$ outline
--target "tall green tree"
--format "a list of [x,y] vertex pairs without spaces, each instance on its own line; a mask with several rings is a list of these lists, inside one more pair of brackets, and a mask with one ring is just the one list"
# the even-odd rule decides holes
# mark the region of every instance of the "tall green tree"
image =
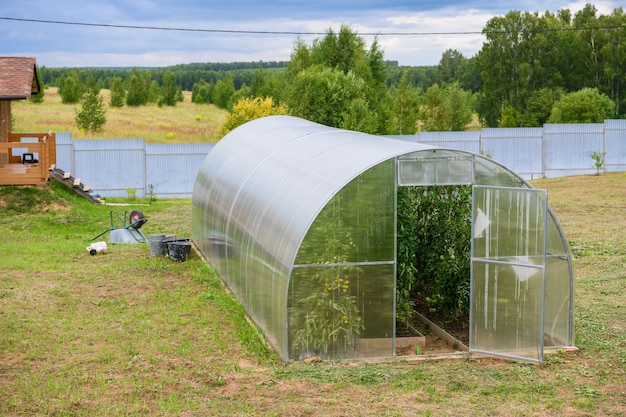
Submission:
[[87,88],[82,101],[82,106],[80,110],[76,112],[75,121],[78,128],[83,131],[91,132],[101,130],[106,122],[106,109],[102,97],[99,93],[99,89],[94,83]]
[[476,64],[482,79],[482,93],[480,97],[479,114],[483,123],[489,126],[498,126],[505,108],[517,114],[524,112],[529,98],[534,90],[546,87],[556,87],[563,84],[563,75],[554,69],[560,67],[560,60],[563,56],[558,50],[557,35],[564,26],[564,22],[559,17],[549,13],[540,16],[536,13],[524,13],[512,10],[503,17],[495,17],[489,20],[483,31],[486,39],[476,58]]
[[448,126],[451,131],[464,131],[467,125],[472,121],[473,113],[473,98],[471,93],[460,88],[458,82],[455,82],[445,87],[445,97],[446,113],[448,122]]
[[610,16],[601,16],[600,23],[601,27],[614,28],[606,31],[606,43],[600,48],[600,52],[603,62],[603,72],[600,87],[602,92],[608,95],[616,105],[613,117],[618,118],[624,113],[621,105],[626,95],[626,15],[621,7],[614,10]]
[[144,90],[146,95],[144,104],[151,103],[157,103],[161,99],[162,95],[162,89],[156,80],[152,80],[149,75],[147,71],[143,71],[142,74],[142,83],[144,86]]
[[554,105],[565,93],[563,88],[542,88],[533,91],[528,99],[525,111],[516,118],[516,123],[509,125],[512,127],[541,127],[548,121]]
[[272,97],[275,105],[286,105],[288,93],[288,85],[286,71],[275,71],[265,78],[261,91],[254,94],[255,96],[266,97]]
[[449,82],[458,81],[462,64],[467,59],[458,50],[452,49],[448,49],[443,54],[438,66],[438,81],[441,85]]
[[423,124],[422,130],[426,131],[449,131],[448,124],[446,118],[446,106],[444,93],[437,83],[431,87],[427,89],[423,96],[419,111],[419,117]]
[[147,104],[148,100],[148,92],[145,85],[144,81],[138,69],[134,68],[131,72],[126,98],[126,105],[135,107]]
[[209,83],[202,79],[193,85],[192,94],[192,102],[199,104],[208,104],[213,102],[213,96],[215,85],[213,82]]
[[59,88],[58,92],[61,97],[62,103],[69,104],[79,103],[84,91],[84,86],[80,77],[77,70],[71,70],[68,74],[63,80]]
[[231,105],[231,100],[235,92],[235,88],[232,75],[230,73],[226,73],[222,79],[217,82],[215,87],[214,94],[214,104],[218,107],[224,109],[229,109]]
[[605,31],[599,28],[600,22],[597,17],[597,9],[593,5],[588,3],[582,10],[576,13],[573,22],[574,26],[579,32],[576,41],[576,45],[579,51],[577,56],[584,65],[586,72],[586,87],[599,88],[603,70],[602,56],[600,52],[601,48],[606,44],[606,35]]
[[472,119],[473,110],[471,93],[463,90],[459,86],[457,82],[441,88],[437,83],[429,88],[425,93],[422,99],[419,111],[419,117],[423,124],[422,130],[427,131],[464,131],[466,125],[470,123]]
[[391,123],[389,131],[393,134],[406,135],[411,135],[416,133],[418,129],[417,125],[419,105],[419,98],[417,89],[409,83],[407,72],[404,72],[397,87],[392,88],[391,92],[393,103],[393,111],[390,123]]
[[174,74],[169,70],[163,75],[162,97],[163,103],[167,106],[176,106],[177,101],[178,86],[176,84]]
[[[368,49],[364,40],[347,25],[342,25],[338,34],[330,29],[323,38],[314,40],[310,46],[298,39],[295,45],[288,68],[286,81],[290,88],[287,97],[287,107],[298,114],[316,115],[316,120],[334,121],[331,126],[339,127],[348,125],[353,128],[357,127],[371,133],[382,133],[386,131],[389,115],[387,104],[386,74],[383,54],[376,39]],[[354,93],[352,86],[359,83],[363,97],[352,103],[346,101],[341,113],[329,114],[337,111],[334,105]],[[343,90],[335,95],[329,85],[323,86],[319,81],[325,78],[340,85]],[[316,82],[315,87],[302,84],[304,78]],[[368,120],[357,120],[356,114],[370,118]],[[321,107],[310,109],[304,108],[313,103]],[[306,91],[309,88],[322,88],[317,92]],[[324,98],[319,96],[321,90],[330,96]],[[324,73],[320,77],[314,75],[315,71]]]
[[123,107],[125,102],[126,96],[126,92],[121,78],[115,76],[111,84],[110,91],[110,107]]
[[357,127],[371,133],[376,129],[375,119],[366,105],[365,82],[350,72],[346,74],[336,69],[325,67],[313,66],[305,70],[301,71],[291,83],[291,95],[288,99],[290,114],[323,124],[335,127],[356,130]]
[[476,93],[482,89],[482,79],[476,65],[476,61],[475,56],[471,58],[462,60],[459,64],[458,73],[458,78],[455,80],[459,82],[459,85],[462,89]]

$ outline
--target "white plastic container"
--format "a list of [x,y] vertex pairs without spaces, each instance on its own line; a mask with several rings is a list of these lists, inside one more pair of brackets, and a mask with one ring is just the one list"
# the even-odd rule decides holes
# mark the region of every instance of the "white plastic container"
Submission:
[[90,254],[90,255],[94,256],[98,253],[106,253],[107,249],[107,245],[106,242],[102,241],[100,242],[95,242],[89,245],[86,249]]

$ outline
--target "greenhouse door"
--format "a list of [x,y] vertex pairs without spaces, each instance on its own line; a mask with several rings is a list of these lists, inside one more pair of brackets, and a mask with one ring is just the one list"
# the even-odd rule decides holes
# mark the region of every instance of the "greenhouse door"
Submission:
[[472,227],[469,349],[471,353],[483,353],[525,361],[539,363],[543,362],[544,338],[544,317],[547,211],[547,194],[546,190],[474,186],[472,201]]

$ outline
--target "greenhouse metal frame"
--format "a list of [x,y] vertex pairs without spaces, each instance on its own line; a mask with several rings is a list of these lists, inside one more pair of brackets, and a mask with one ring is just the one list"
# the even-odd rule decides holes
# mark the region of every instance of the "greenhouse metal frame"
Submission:
[[333,128],[290,116],[270,116],[246,123],[225,136],[206,157],[195,182],[192,201],[192,238],[199,251],[214,268],[284,362],[294,362],[313,356],[334,360],[388,358],[396,356],[395,320],[397,233],[397,189],[404,186],[473,185],[472,206],[470,325],[470,351],[541,363],[545,349],[573,345],[573,275],[571,254],[561,226],[547,203],[547,192],[534,189],[529,183],[499,163],[478,154],[389,139],[367,134]]

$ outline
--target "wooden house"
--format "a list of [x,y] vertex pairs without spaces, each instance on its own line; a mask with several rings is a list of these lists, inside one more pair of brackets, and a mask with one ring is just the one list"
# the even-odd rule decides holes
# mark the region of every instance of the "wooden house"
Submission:
[[54,133],[12,133],[11,103],[15,100],[23,100],[34,94],[38,94],[41,87],[38,80],[35,58],[25,57],[0,57],[0,185],[35,185],[42,186],[46,184],[50,177],[50,170],[56,163],[56,142]]

